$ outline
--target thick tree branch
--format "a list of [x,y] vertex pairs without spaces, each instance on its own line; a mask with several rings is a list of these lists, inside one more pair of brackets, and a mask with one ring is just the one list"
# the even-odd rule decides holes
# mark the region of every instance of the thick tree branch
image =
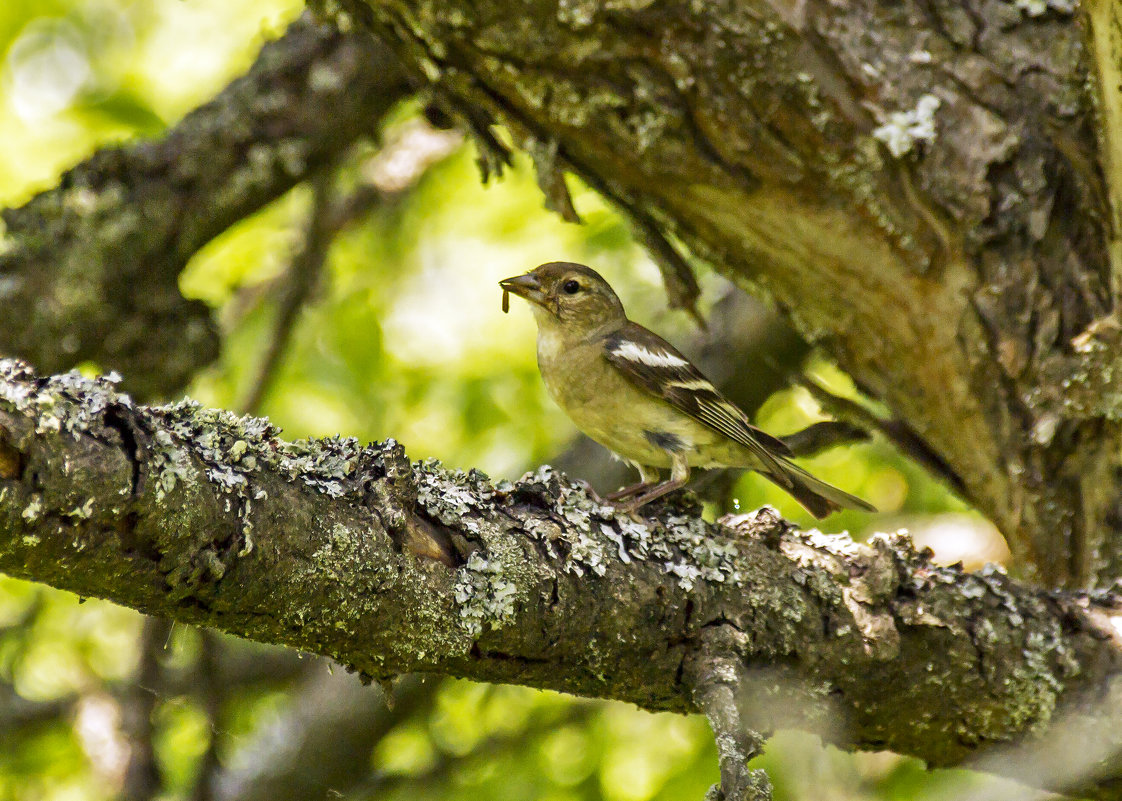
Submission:
[[211,238],[316,172],[361,136],[372,134],[385,113],[411,89],[392,52],[365,33],[344,34],[306,19],[295,23],[284,38],[266,45],[252,69],[211,102],[190,114],[160,141],[104,150],[64,175],[59,185],[19,208],[5,211],[0,229],[0,298],[6,311],[0,318],[0,352],[29,358],[48,370],[63,370],[87,359],[125,372],[140,396],[167,396],[181,389],[196,371],[215,357],[219,343],[207,306],[181,297],[176,280],[188,259]]
[[991,746],[1046,735],[1054,723],[1071,717],[1114,730],[1120,710],[1095,695],[1122,664],[1115,597],[1036,591],[993,571],[974,574],[933,566],[901,537],[878,537],[868,546],[789,527],[768,510],[707,525],[690,506],[660,506],[641,524],[597,503],[546,468],[518,482],[494,485],[481,473],[449,473],[435,463],[409,465],[394,442],[361,448],[354,440],[281,441],[268,423],[186,404],[138,407],[107,382],[70,375],[42,378],[14,361],[0,362],[0,440],[18,455],[18,475],[0,480],[0,570],[182,621],[328,655],[372,677],[427,671],[629,701],[651,710],[697,710],[685,669],[715,624],[744,634],[743,660],[769,689],[767,696],[802,699],[745,710],[747,726],[766,731],[778,725],[817,726],[825,717],[840,720],[837,738],[854,747],[890,748],[941,765],[961,764]]

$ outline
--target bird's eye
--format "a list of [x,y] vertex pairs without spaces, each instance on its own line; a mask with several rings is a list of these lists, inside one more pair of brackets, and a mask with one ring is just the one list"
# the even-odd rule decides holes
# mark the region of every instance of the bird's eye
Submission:
[[565,282],[562,288],[564,292],[571,295],[577,293],[581,288],[580,283],[575,280],[570,280]]

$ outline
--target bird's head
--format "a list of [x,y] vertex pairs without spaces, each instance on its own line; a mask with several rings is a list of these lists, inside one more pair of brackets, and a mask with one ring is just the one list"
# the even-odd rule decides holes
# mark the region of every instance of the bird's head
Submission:
[[501,281],[500,285],[504,290],[530,301],[539,329],[563,326],[569,333],[583,333],[597,331],[626,322],[625,311],[617,295],[606,281],[595,271],[583,265],[567,262],[548,262],[527,273]]

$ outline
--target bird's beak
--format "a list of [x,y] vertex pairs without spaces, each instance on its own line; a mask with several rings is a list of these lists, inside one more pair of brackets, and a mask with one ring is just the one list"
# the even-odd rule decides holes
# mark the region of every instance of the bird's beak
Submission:
[[542,291],[540,279],[531,272],[518,276],[505,279],[499,282],[505,293],[509,292],[539,305],[544,305],[547,295]]

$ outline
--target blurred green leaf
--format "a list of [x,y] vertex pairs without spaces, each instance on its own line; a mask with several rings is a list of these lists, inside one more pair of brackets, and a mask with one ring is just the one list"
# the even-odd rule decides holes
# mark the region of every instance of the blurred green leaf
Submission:
[[166,123],[142,97],[129,91],[118,91],[106,98],[93,102],[76,104],[73,108],[74,112],[87,118],[91,126],[108,128],[115,126],[130,130],[138,136],[147,137],[158,135],[166,128]]

